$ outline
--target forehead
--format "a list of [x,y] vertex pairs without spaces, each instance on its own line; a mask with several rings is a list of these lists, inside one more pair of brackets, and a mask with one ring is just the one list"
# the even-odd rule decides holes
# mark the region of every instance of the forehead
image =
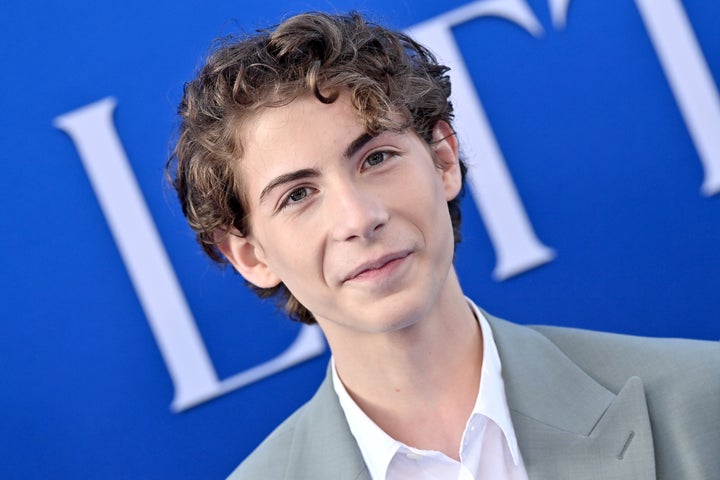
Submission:
[[300,97],[285,105],[274,107],[266,107],[244,120],[240,133],[240,139],[243,146],[241,158],[235,168],[239,168],[240,187],[246,199],[256,198],[263,184],[273,177],[301,168],[319,168],[324,163],[332,159],[337,159],[354,139],[365,132],[364,122],[346,94],[342,94],[333,102],[326,105],[310,94]]
[[[359,113],[352,104],[347,94],[342,94],[333,103],[323,103],[310,94],[299,97],[284,105],[262,108],[246,121],[241,136],[245,150],[275,150],[279,143],[288,146],[298,148],[333,139],[348,128],[357,129],[363,128],[363,122]],[[315,134],[312,143],[305,145],[304,139],[308,138]],[[319,138],[317,133],[327,133]]]

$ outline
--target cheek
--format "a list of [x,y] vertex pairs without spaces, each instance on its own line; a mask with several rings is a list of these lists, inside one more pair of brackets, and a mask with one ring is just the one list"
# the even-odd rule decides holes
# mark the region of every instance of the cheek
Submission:
[[276,241],[274,247],[271,252],[268,252],[268,263],[273,270],[289,288],[302,288],[304,284],[307,284],[321,275],[318,265],[318,249],[314,242],[305,235],[297,235],[296,237],[290,238],[285,238],[280,242]]
[[417,211],[417,213],[422,215],[431,221],[437,221],[436,214],[443,210],[447,210],[447,203],[445,191],[439,176],[433,176],[431,172],[425,172],[425,175],[406,176],[402,181],[396,190],[404,205]]
[[326,229],[322,222],[322,215],[310,212],[303,212],[298,217],[276,218],[256,229],[256,236],[263,246],[267,265],[292,291],[292,287],[302,289],[308,284],[314,283],[316,279],[322,281],[324,277],[322,262],[325,255],[325,243]]

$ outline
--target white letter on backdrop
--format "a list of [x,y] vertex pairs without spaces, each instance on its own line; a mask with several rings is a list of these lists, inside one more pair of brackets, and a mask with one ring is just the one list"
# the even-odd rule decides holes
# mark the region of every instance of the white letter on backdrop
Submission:
[[468,182],[474,199],[485,224],[497,257],[497,263],[493,274],[496,279],[503,280],[548,262],[554,258],[554,252],[538,240],[515,187],[498,144],[451,30],[453,26],[481,16],[496,16],[512,21],[536,36],[542,32],[541,26],[525,2],[518,0],[493,0],[474,2],[426,21],[407,29],[407,33],[421,43],[431,47],[441,62],[451,67],[451,74],[457,131],[462,132],[462,148],[470,159],[468,163]]
[[699,46],[692,27],[679,0],[636,0],[637,6],[658,56],[703,165],[705,176],[701,191],[707,196],[720,193],[720,98],[707,63]]
[[116,104],[115,98],[107,98],[55,118],[53,123],[55,127],[67,133],[73,140],[113,236],[172,379],[175,391],[172,407],[175,411],[183,410],[275,373],[324,352],[325,344],[321,333],[317,328],[304,325],[295,340],[283,353],[269,361],[220,381],[208,353],[131,168],[113,122],[113,114]]

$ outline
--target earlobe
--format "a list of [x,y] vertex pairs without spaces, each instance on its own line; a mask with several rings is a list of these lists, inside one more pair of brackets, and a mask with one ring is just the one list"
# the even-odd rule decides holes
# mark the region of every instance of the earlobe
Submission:
[[459,155],[459,148],[456,135],[448,123],[444,121],[438,121],[433,129],[433,142],[432,147],[438,161],[447,200],[449,201],[455,198],[459,193],[462,187],[462,178]]
[[239,273],[249,282],[258,287],[263,288],[271,288],[276,286],[282,282],[274,273],[266,262],[261,246],[247,236],[243,236],[236,232],[231,231],[229,232],[216,232],[215,236],[218,241],[218,247],[222,253]]

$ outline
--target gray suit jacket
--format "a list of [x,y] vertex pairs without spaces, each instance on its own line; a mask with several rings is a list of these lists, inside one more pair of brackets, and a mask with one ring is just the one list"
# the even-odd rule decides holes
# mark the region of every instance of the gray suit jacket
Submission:
[[[525,327],[488,316],[501,360],[508,403],[521,452],[530,480],[607,480],[632,479],[705,480],[720,479],[720,343],[672,339],[653,339],[554,327]],[[283,423],[231,474],[230,479],[371,480],[328,376],[312,399]]]

